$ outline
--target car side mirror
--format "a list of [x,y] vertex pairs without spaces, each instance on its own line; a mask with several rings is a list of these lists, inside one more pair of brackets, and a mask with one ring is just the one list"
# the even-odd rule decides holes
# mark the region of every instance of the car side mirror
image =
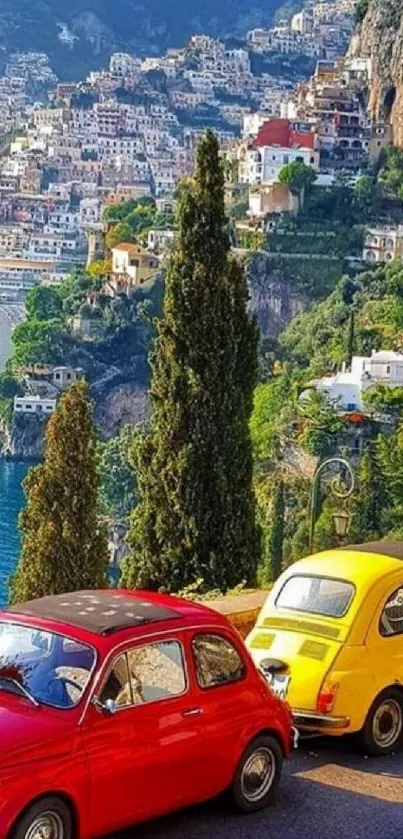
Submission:
[[116,702],[112,699],[106,699],[105,702],[100,701],[97,697],[93,697],[93,703],[96,709],[102,714],[110,716],[115,714],[117,710]]

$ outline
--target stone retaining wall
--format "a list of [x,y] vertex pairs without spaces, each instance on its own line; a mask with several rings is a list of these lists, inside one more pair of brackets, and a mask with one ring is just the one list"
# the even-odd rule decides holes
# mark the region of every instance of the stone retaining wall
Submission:
[[206,603],[210,608],[214,609],[227,617],[245,640],[255,623],[261,608],[267,598],[268,592],[259,590],[246,594],[224,597]]

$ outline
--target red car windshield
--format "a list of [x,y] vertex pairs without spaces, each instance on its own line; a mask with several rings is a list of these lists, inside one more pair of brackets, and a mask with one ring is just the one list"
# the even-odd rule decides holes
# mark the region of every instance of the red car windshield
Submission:
[[25,696],[33,702],[60,708],[71,708],[78,704],[88,684],[96,659],[95,650],[66,636],[12,623],[0,623],[0,691],[6,691]]

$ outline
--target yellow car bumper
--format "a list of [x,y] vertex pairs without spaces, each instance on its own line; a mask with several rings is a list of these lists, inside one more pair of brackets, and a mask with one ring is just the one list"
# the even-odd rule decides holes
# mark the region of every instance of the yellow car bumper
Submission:
[[349,728],[351,720],[347,717],[337,717],[317,714],[317,713],[295,710],[293,713],[294,724],[299,731],[326,733],[332,733],[336,731],[341,733]]

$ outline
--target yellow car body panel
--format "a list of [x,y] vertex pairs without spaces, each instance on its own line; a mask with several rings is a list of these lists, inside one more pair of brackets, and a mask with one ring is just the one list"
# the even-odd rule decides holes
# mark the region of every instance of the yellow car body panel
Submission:
[[[292,565],[280,576],[270,593],[246,642],[257,665],[266,659],[278,660],[287,665],[287,673],[290,677],[287,699],[296,717],[302,720],[301,728],[332,734],[360,731],[363,726],[371,705],[380,692],[393,685],[403,686],[403,632],[385,638],[380,632],[380,619],[387,600],[401,586],[403,615],[403,560],[376,552],[367,553],[360,545],[360,549],[337,549],[310,556]],[[277,601],[287,582],[294,577],[317,578],[339,595],[338,588],[345,583],[351,584],[353,594],[345,614],[337,617],[292,608],[282,608]],[[322,714],[319,721],[318,697],[324,685],[338,685],[334,704],[328,717]]]

